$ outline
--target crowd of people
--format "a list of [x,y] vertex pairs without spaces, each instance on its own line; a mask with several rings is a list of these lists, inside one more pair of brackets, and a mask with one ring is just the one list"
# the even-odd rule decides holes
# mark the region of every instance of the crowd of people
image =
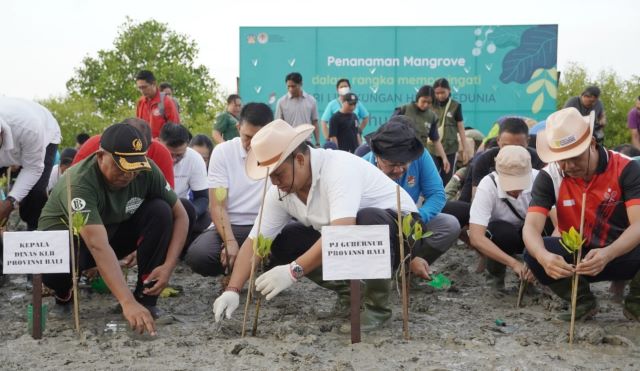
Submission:
[[[125,318],[136,331],[155,334],[155,321],[165,313],[157,305],[158,296],[169,284],[171,275],[181,260],[197,275],[229,277],[223,292],[212,304],[215,321],[230,318],[239,305],[241,292],[250,276],[254,241],[260,236],[274,241],[264,271],[256,280],[256,290],[269,300],[305,277],[338,295],[330,316],[349,316],[349,282],[322,280],[322,226],[388,225],[392,272],[400,267],[397,216],[411,215],[430,236],[416,242],[407,263],[416,285],[431,277],[431,265],[460,240],[478,252],[477,271],[486,271],[487,290],[504,291],[507,267],[521,280],[547,285],[560,299],[570,300],[572,275],[579,274],[577,319],[587,319],[597,314],[597,300],[588,287],[590,282],[612,281],[611,289],[620,297],[629,286],[622,310],[629,319],[640,321],[640,165],[632,158],[640,154],[640,96],[627,117],[633,143],[609,151],[603,145],[606,116],[598,88],[591,85],[542,122],[509,114],[500,118],[487,136],[464,124],[462,104],[453,99],[449,82],[442,78],[417,90],[415,100],[395,108],[387,122],[363,137],[370,115],[345,78],[336,81],[337,97],[328,104],[319,120],[316,99],[303,90],[303,76],[295,71],[285,77],[287,93],[277,101],[275,112],[263,102],[244,103],[238,94],[229,95],[226,108],[212,124],[212,133],[193,136],[180,120],[180,106],[169,83],[158,84],[151,70],[138,72],[134,81],[141,94],[134,118],[127,118],[97,135],[78,134],[76,147],[57,151],[62,138],[59,124],[47,109],[33,101],[0,97],[0,172],[12,171],[15,180],[0,204],[1,225],[15,209],[29,230],[66,230],[67,205],[87,219],[80,231],[79,272],[96,268],[118,302]],[[385,325],[391,317],[391,279],[365,280],[360,323],[364,331],[373,331]],[[43,282],[55,295],[54,314],[69,315],[73,298],[71,274],[43,274]],[[561,233],[582,226],[584,257],[578,264],[562,245]],[[120,267],[137,265],[138,276],[131,292]],[[67,198],[67,182],[71,187],[71,203]],[[395,200],[398,184],[401,193],[399,203]],[[569,313],[560,313],[559,318],[567,321]],[[321,145],[320,129],[326,142]],[[265,182],[269,186],[262,199]]]

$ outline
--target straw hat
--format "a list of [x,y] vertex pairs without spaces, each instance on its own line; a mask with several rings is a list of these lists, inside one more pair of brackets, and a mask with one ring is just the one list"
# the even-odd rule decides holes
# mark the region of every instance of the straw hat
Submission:
[[588,116],[582,116],[576,108],[570,107],[555,112],[548,117],[546,121],[546,128],[538,132],[537,137],[536,149],[539,156],[544,162],[548,163],[575,157],[583,153],[587,149],[590,144],[593,133],[595,117],[595,110]]
[[245,171],[250,178],[257,180],[265,178],[267,174],[266,168],[270,173],[281,165],[284,160],[303,142],[308,138],[315,128],[312,124],[303,124],[293,127],[283,120],[277,119],[268,124],[258,131],[251,141],[251,148],[248,153],[245,165]]

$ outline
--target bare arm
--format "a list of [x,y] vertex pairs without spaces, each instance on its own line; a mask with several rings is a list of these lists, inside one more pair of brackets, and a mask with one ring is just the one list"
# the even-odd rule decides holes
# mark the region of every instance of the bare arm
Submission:
[[640,149],[640,131],[639,133],[638,129],[630,129],[631,139],[631,144],[638,149]]
[[542,265],[546,272],[551,278],[558,279],[568,277],[573,274],[574,268],[570,265],[559,255],[551,253],[546,249],[541,235],[546,221],[546,215],[536,212],[528,212],[526,216],[525,223],[523,229],[523,239],[528,253]]
[[319,146],[320,144],[319,134],[318,121],[317,119],[313,120],[312,119],[312,124],[315,128],[313,133],[317,145]]
[[328,122],[323,120],[321,120],[321,123],[323,135],[325,139],[328,139],[329,137],[329,129]]
[[533,275],[527,275],[523,264],[518,260],[502,251],[493,241],[486,237],[486,227],[478,224],[470,223],[469,226],[469,236],[471,244],[484,255],[489,258],[501,263],[509,267],[522,279],[529,278],[529,282],[533,279]]
[[466,135],[464,127],[464,122],[462,121],[458,121],[457,124],[458,134],[460,139],[459,139],[463,152],[463,165],[466,165],[470,159],[468,157],[467,152],[468,154],[467,146],[465,138],[466,138]]
[[440,139],[436,140],[438,141],[433,141],[435,148],[437,156],[441,158],[443,163],[443,169],[445,173],[448,173],[450,169],[451,164],[448,161],[448,159],[443,147],[442,143]]
[[117,258],[113,249],[109,244],[107,232],[103,225],[86,225],[81,229],[80,233],[83,240],[87,246],[95,261],[98,269],[105,282],[122,307],[123,314],[131,326],[136,331],[141,333],[145,330],[154,336],[155,332],[155,325],[152,317],[148,310],[138,303],[129,289],[123,275]]
[[360,124],[359,128],[361,133],[363,133],[369,121],[369,117],[368,116],[364,118],[363,118]]
[[221,263],[225,268],[227,265],[227,254],[228,254],[229,265],[233,266],[235,260],[239,250],[239,245],[235,238],[227,211],[227,203],[228,197],[221,201],[218,200],[215,194],[215,189],[209,189],[210,208],[213,221],[217,231],[222,237],[227,248],[227,252],[222,249],[221,256]]

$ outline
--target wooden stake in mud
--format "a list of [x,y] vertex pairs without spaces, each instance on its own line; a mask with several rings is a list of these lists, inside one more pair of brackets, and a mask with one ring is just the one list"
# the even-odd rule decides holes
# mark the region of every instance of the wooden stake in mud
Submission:
[[[569,336],[569,343],[573,344],[574,335],[575,329],[575,320],[577,301],[578,280],[579,276],[577,273],[574,273],[573,278],[572,290],[571,305],[571,318]],[[580,222],[580,241],[583,242],[584,230],[585,213],[586,201],[586,190],[582,195],[582,202]],[[577,257],[576,261],[576,265],[581,262],[582,247],[584,243],[581,243],[578,249]]]
[[400,263],[401,261],[400,269],[402,292],[402,302],[403,334],[404,339],[409,341],[409,334],[408,319],[409,315],[408,310],[408,299],[407,284],[404,258],[405,260],[404,239],[402,228],[402,220],[401,197],[400,186],[396,185],[397,201],[397,216],[400,257]]
[[42,274],[34,274],[32,282],[33,287],[32,292],[32,335],[33,339],[41,339],[42,337],[42,295]]
[[258,236],[260,236],[261,230],[261,224],[264,207],[265,197],[269,180],[269,169],[267,166],[262,196],[258,221],[257,234],[253,241],[252,252],[251,269],[249,281],[249,287],[246,300],[243,319],[243,324],[242,329],[241,336],[244,337],[246,333],[246,326],[248,317],[249,309],[249,305],[255,285],[256,261],[257,257],[256,252],[258,241]]
[[[73,309],[75,328],[77,334],[80,334],[79,305],[77,273],[75,249],[73,227],[73,218],[71,193],[71,177],[69,173],[66,177],[67,204],[68,210],[68,222],[70,242],[70,252],[72,276],[73,300]],[[35,288],[35,281],[34,286]]]
[[361,288],[360,284],[360,280],[350,280],[350,310],[351,332],[351,343],[353,344],[361,342],[360,303],[360,292]]

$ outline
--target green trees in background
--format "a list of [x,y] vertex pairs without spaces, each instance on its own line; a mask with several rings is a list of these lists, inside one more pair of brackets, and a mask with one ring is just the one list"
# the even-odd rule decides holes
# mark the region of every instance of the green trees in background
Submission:
[[623,80],[616,72],[610,70],[602,71],[593,79],[583,66],[573,63],[561,73],[558,92],[557,105],[559,110],[570,97],[579,96],[588,85],[597,85],[602,91],[600,98],[604,105],[607,118],[607,125],[605,129],[605,146],[611,148],[624,143],[630,143],[630,135],[627,126],[627,113],[633,106],[635,101],[640,94],[640,76],[636,75],[627,80]]
[[130,116],[135,116],[135,107],[140,94],[135,87],[135,75],[139,70],[146,69],[153,71],[159,85],[163,81],[170,82],[174,89],[174,95],[181,105],[181,120],[194,134],[203,133],[210,135],[215,114],[224,108],[222,96],[218,84],[205,66],[196,64],[198,45],[186,36],[170,30],[166,24],[151,20],[139,24],[128,18],[121,27],[111,50],[99,50],[96,57],[87,56],[75,71],[75,75],[67,82],[68,94],[64,97],[45,100],[41,103],[50,109],[61,125],[63,136],[63,146],[73,146],[75,135],[83,131],[92,134],[100,133],[106,126]]

